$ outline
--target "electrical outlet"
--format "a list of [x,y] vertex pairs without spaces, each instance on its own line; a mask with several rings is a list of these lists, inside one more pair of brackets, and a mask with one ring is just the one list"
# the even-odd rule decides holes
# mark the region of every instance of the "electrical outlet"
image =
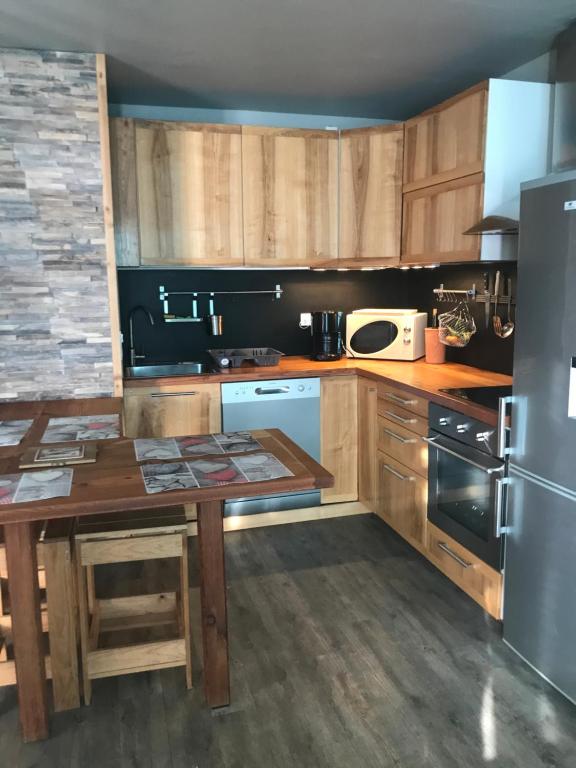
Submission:
[[311,326],[312,319],[311,317],[311,313],[300,313],[300,316],[299,327],[303,329],[308,328]]

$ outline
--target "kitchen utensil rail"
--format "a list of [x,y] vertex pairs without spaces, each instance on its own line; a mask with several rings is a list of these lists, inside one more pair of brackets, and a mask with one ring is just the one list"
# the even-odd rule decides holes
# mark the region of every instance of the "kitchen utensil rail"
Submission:
[[[284,292],[279,283],[274,290],[246,290],[204,291],[167,291],[163,285],[159,285],[159,298],[163,308],[163,322],[172,323],[191,322],[196,323],[204,321],[204,317],[198,315],[198,296],[209,296],[209,320],[211,335],[222,335],[222,316],[215,313],[214,306],[214,296],[233,295],[272,295],[274,300],[279,300]],[[192,296],[192,315],[177,315],[169,310],[169,297],[175,296]],[[218,320],[212,318],[219,318]]]
[[[438,302],[457,303],[463,301],[470,303],[471,302],[485,304],[489,305],[497,300],[497,295],[488,291],[481,292],[477,290],[476,284],[473,284],[472,288],[468,289],[453,289],[445,288],[444,284],[440,284],[439,288],[434,288],[433,292]],[[499,302],[507,305],[516,306],[516,299],[510,295],[499,297]],[[489,310],[486,316],[490,317]]]
[[249,294],[268,295],[274,295],[276,299],[280,299],[284,291],[281,289],[280,285],[276,285],[275,289],[271,290],[242,290],[220,291],[166,291],[163,285],[159,287],[161,301],[170,296],[182,295],[191,296],[195,296],[206,295],[210,296],[219,295],[245,295]]

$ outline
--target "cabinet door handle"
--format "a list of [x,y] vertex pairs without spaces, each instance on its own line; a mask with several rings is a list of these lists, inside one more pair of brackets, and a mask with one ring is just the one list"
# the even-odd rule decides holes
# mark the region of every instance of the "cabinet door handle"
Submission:
[[400,397],[391,392],[385,392],[385,396],[389,399],[393,401],[401,404],[405,406],[412,405],[416,405],[418,401],[411,399],[413,400],[407,400]]
[[417,423],[417,419],[413,418],[405,418],[391,411],[385,410],[384,412],[388,417],[393,419],[397,421],[402,424],[412,424]]
[[383,468],[393,475],[399,479],[403,481],[407,481],[409,482],[414,481],[415,478],[412,476],[407,476],[402,474],[389,465],[387,464],[382,464]]
[[186,392],[166,392],[150,393],[150,396],[154,398],[172,397],[191,396],[195,396],[199,393],[196,391],[190,391]]
[[472,567],[472,563],[467,561],[462,558],[443,542],[437,542],[437,546],[443,551],[447,554],[465,569]]
[[383,430],[386,434],[403,444],[409,444],[417,442],[416,438],[405,438],[386,428],[383,428]]

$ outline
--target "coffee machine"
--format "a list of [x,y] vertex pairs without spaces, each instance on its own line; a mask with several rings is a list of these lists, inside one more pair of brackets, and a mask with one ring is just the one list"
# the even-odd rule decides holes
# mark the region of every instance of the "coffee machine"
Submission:
[[312,349],[311,359],[319,361],[330,361],[341,359],[343,349],[342,340],[342,336],[344,316],[344,312],[331,310],[311,312],[311,319]]

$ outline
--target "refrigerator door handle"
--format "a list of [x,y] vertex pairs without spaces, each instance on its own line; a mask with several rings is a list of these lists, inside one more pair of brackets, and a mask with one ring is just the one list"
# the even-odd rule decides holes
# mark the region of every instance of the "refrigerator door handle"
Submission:
[[497,436],[497,455],[503,459],[510,451],[506,444],[506,431],[507,427],[506,423],[508,410],[507,406],[512,403],[513,398],[510,396],[499,398]]
[[510,484],[510,478],[506,477],[507,478],[497,478],[495,481],[495,497],[494,532],[495,538],[499,538],[504,534],[510,532],[510,528],[504,525],[503,526],[503,521],[505,506],[506,486]]

